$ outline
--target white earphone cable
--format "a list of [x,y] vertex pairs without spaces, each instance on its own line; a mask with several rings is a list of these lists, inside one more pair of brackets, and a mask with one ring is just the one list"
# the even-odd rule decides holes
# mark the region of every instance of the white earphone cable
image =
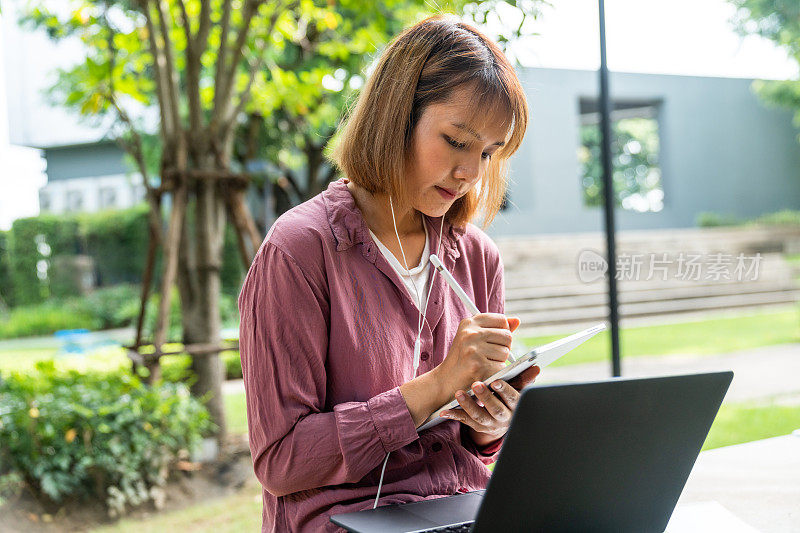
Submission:
[[[421,345],[421,333],[425,323],[427,323],[426,316],[427,309],[430,296],[433,285],[433,278],[435,277],[437,270],[433,268],[433,273],[428,283],[429,287],[424,306],[424,310],[420,310],[420,317],[418,321],[417,337],[414,344],[414,350],[412,366],[413,370],[412,380],[416,375],[419,364]],[[390,197],[390,205],[395,233],[399,244],[406,272],[409,272],[408,265],[397,227],[391,196]],[[373,508],[376,508],[378,504],[386,467],[391,451],[386,456],[383,465],[376,496]],[[436,255],[438,256],[441,248],[444,217],[444,214],[440,223],[439,240]],[[412,275],[411,280],[417,300],[420,306],[422,305],[417,287]],[[431,324],[428,324],[429,329]]]

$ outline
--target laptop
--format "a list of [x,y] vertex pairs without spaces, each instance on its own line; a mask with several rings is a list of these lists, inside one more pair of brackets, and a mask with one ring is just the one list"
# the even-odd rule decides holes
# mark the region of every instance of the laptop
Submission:
[[501,531],[664,531],[731,381],[732,371],[662,377],[629,379],[618,378],[578,384],[535,386],[524,388],[487,489],[476,492],[331,516],[330,521],[354,533],[400,533],[430,531],[470,531],[479,533]]

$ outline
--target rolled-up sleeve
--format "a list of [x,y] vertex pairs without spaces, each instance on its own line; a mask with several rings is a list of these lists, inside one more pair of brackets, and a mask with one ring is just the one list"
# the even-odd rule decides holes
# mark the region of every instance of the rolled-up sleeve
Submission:
[[397,386],[362,402],[346,402],[335,405],[332,411],[323,412],[326,401],[326,364],[330,307],[323,283],[309,278],[294,259],[271,242],[267,242],[258,253],[248,273],[238,300],[240,315],[240,349],[245,388],[250,447],[256,476],[267,491],[276,496],[319,487],[357,481],[381,463],[386,453],[399,449],[418,438],[413,419]]

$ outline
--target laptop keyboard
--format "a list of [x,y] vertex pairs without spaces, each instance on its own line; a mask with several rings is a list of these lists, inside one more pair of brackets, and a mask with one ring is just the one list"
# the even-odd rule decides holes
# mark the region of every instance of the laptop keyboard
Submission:
[[474,522],[469,522],[455,525],[444,526],[431,529],[423,530],[419,533],[445,533],[443,532],[452,533],[469,533],[471,529]]

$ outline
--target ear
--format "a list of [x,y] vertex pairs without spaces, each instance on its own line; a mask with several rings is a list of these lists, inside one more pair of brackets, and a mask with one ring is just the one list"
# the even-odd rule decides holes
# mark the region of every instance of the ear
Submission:
[[513,332],[518,328],[521,322],[519,318],[517,317],[507,317],[507,319],[509,326],[510,331]]

